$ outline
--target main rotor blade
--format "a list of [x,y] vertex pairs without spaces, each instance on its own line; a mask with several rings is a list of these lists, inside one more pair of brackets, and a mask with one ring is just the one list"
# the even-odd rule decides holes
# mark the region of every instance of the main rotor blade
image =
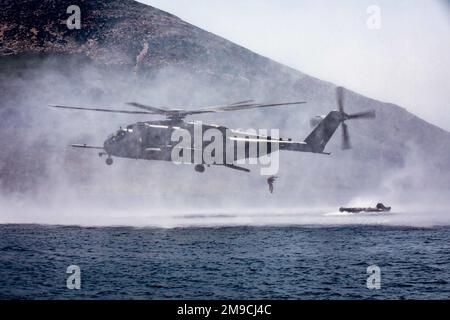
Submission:
[[342,87],[337,87],[336,91],[336,95],[337,101],[338,109],[340,112],[344,112],[344,92]]
[[119,110],[110,109],[98,108],[90,108],[74,107],[55,105],[50,105],[48,106],[54,108],[67,109],[74,110],[93,111],[102,112],[115,113],[134,114],[142,114],[140,115],[147,114],[145,115],[152,114],[157,114],[152,112],[137,111]]
[[343,123],[342,124],[342,150],[347,150],[351,149],[351,145],[349,133],[347,124]]
[[204,108],[187,110],[179,109],[171,109],[159,107],[155,107],[144,105],[137,103],[133,102],[127,103],[129,105],[154,112],[155,114],[159,114],[179,118],[183,118],[189,115],[201,114],[208,113],[217,113],[221,112],[242,110],[258,108],[274,107],[283,106],[302,104],[307,102],[297,102],[275,103],[266,104],[248,103],[254,100],[249,100],[247,101],[242,101],[242,102],[230,105],[210,107]]
[[152,115],[161,115],[170,116],[178,118],[183,118],[189,115],[208,113],[216,113],[221,112],[242,110],[258,108],[285,106],[303,104],[307,102],[297,102],[275,103],[265,104],[247,103],[251,100],[248,101],[244,101],[239,104],[205,108],[189,110],[177,109],[170,109],[162,107],[154,107],[133,102],[128,103],[126,104],[148,111],[139,111],[119,110],[100,108],[90,108],[74,107],[55,105],[50,105],[50,107],[56,108],[76,110],[91,111],[131,114]]
[[369,111],[368,111],[356,113],[349,115],[348,114],[348,119],[371,119],[376,118],[376,112],[373,110]]
[[[162,114],[179,113],[190,112],[190,110],[176,109],[171,109],[163,107],[155,107],[138,103],[134,102],[128,102],[126,104],[142,109]],[[254,100],[247,100],[243,101],[240,101],[226,106],[234,106],[247,105],[252,102],[254,102]],[[220,106],[218,107],[222,107],[224,106]],[[214,108],[216,107],[212,107],[210,108]]]
[[133,102],[128,102],[127,105],[131,105],[131,106],[149,111],[159,114],[167,114],[168,112],[177,111],[183,111],[181,110],[174,110],[162,107],[156,107],[145,105],[139,103]]
[[258,104],[251,104],[231,105],[218,107],[214,107],[194,110],[189,110],[182,112],[186,115],[198,114],[205,113],[215,113],[231,111],[245,110],[250,109],[261,108],[274,107],[294,105],[304,104],[307,103],[303,101],[301,102],[286,102],[280,103]]
[[250,103],[255,101],[253,100],[245,100],[243,101],[236,102],[232,104],[229,105],[238,105]]

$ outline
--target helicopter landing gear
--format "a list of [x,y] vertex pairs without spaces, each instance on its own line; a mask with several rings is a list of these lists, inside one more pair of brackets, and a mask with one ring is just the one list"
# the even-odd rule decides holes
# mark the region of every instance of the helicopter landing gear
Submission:
[[196,172],[203,173],[205,170],[205,166],[200,164],[194,166],[196,167],[194,168]]
[[108,166],[112,165],[113,163],[113,158],[108,154],[104,152],[101,152],[98,154],[100,158],[104,156],[108,156],[107,157],[106,161],[105,161]]

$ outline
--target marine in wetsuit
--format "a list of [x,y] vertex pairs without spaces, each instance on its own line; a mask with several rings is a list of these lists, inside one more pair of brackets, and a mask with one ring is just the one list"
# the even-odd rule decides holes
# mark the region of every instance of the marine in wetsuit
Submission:
[[273,176],[272,176],[267,179],[267,182],[269,186],[269,190],[272,195],[274,188],[274,184],[275,180],[279,177]]

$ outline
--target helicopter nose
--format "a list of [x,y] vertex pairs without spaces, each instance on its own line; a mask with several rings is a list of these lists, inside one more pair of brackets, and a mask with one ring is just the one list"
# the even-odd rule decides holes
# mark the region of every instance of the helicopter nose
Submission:
[[104,141],[104,148],[105,152],[111,155],[113,150],[112,151],[112,147],[113,143],[111,138],[109,138]]

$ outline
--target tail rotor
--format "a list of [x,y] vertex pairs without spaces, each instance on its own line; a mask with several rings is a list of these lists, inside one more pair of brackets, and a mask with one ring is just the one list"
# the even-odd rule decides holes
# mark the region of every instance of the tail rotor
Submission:
[[345,113],[344,108],[344,88],[338,87],[336,90],[336,97],[338,109],[341,117],[342,131],[342,150],[347,150],[351,149],[351,142],[349,130],[348,125],[344,122],[348,120],[361,119],[373,119],[377,116],[374,110],[373,110],[350,114]]

